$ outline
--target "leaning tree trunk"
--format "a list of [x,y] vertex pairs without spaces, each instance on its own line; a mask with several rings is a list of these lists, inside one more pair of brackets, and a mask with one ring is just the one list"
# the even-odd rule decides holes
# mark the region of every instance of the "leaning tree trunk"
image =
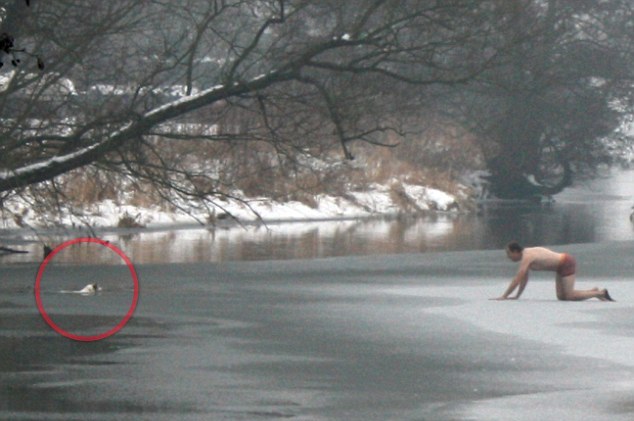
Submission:
[[534,200],[552,196],[559,193],[572,184],[573,178],[573,173],[569,162],[562,159],[559,162],[561,169],[561,175],[559,180],[554,183],[550,184],[543,183],[536,178],[534,174],[528,174],[513,165],[515,161],[508,161],[496,158],[488,164],[490,175],[486,177],[489,184],[489,190],[496,197],[501,199]]

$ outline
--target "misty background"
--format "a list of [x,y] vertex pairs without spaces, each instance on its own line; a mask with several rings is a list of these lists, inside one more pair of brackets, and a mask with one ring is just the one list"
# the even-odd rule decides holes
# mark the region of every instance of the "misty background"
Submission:
[[[19,197],[34,211],[48,213],[79,212],[86,203],[107,199],[144,206],[158,203],[186,213],[192,206],[207,209],[212,223],[223,198],[263,196],[309,203],[320,193],[344,195],[374,182],[406,181],[455,193],[468,175],[485,176],[487,194],[502,198],[522,199],[559,193],[578,179],[592,177],[610,165],[631,163],[633,147],[631,139],[633,4],[624,0],[594,2],[557,0],[471,1],[208,1],[188,0],[176,3],[147,0],[26,2],[2,1],[2,30],[14,43],[6,47],[0,77],[0,192],[3,205]],[[468,193],[463,200],[469,203],[483,192]]]

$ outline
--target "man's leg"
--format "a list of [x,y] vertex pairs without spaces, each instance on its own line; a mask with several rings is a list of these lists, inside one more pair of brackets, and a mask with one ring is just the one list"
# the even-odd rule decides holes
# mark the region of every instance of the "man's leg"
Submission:
[[557,298],[560,300],[575,301],[588,300],[586,299],[596,298],[602,300],[606,299],[607,295],[606,290],[601,290],[597,288],[586,290],[575,290],[574,286],[575,284],[575,274],[563,277],[558,274],[556,278],[556,284]]

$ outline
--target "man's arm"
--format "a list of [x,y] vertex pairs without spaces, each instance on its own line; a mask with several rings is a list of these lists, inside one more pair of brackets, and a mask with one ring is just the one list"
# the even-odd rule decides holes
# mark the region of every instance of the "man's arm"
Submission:
[[[520,279],[519,283],[519,287],[514,299],[519,299],[519,298],[523,292],[526,286],[528,281],[529,275],[528,271],[525,271]],[[515,277],[519,276],[519,274]]]
[[509,298],[512,299],[517,299],[520,297],[524,290],[528,281],[528,275],[530,262],[527,258],[521,262],[517,273],[509,285],[507,289],[501,297],[497,298],[499,300],[504,300],[508,299],[515,289],[519,286],[516,296]]

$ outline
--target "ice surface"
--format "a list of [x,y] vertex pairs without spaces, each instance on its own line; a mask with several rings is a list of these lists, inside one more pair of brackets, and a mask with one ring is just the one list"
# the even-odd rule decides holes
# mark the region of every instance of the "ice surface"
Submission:
[[[542,392],[477,400],[465,404],[453,413],[447,412],[438,419],[496,420],[539,421],[546,419],[569,420],[632,420],[632,414],[628,408],[634,386],[631,380],[634,370],[634,329],[631,321],[634,315],[634,279],[619,281],[591,277],[590,282],[578,283],[577,288],[588,288],[594,286],[606,287],[620,299],[614,303],[592,300],[581,302],[562,302],[556,300],[553,282],[545,280],[530,283],[521,300],[491,301],[486,298],[499,296],[506,287],[506,282],[474,286],[432,286],[388,289],[385,293],[414,297],[460,298],[461,303],[453,306],[440,306],[425,308],[424,313],[443,316],[488,332],[503,334],[513,341],[518,339],[544,345],[544,350],[554,346],[563,356],[580,357],[587,361],[590,374],[583,374],[585,370],[580,370],[579,376],[565,376],[559,381],[566,391],[555,391],[546,389]],[[521,366],[523,360],[514,352],[501,357]],[[544,362],[550,361],[549,353],[544,352]],[[477,352],[496,352],[493,350],[473,350]]]
[[[138,266],[141,285],[139,305],[130,323],[111,339],[86,346],[68,343],[45,326],[33,306],[32,284],[34,268],[27,265],[2,267],[0,317],[0,379],[15,387],[0,389],[0,402],[12,402],[12,407],[0,407],[0,418],[50,419],[49,408],[54,407],[58,418],[102,419],[112,416],[147,419],[239,419],[270,418],[372,420],[548,420],[632,420],[634,312],[631,251],[633,242],[616,243],[566,246],[565,250],[576,255],[583,275],[578,287],[607,286],[618,302],[557,302],[551,276],[532,276],[521,301],[488,301],[502,292],[516,269],[500,250],[351,257],[307,260],[147,265]],[[73,298],[57,315],[65,325],[81,328],[113,322],[115,307],[101,308],[91,297],[106,303],[120,295],[109,295],[107,287],[102,295],[83,297],[47,294],[51,307]],[[112,276],[112,267],[88,265],[57,265],[60,277],[80,285],[97,274]],[[86,403],[101,402],[96,409]],[[48,285],[49,293],[59,287]]]
[[[634,368],[634,337],[615,337],[610,327],[611,314],[615,312],[631,311],[634,315],[634,305],[629,301],[629,297],[634,297],[634,281],[607,281],[601,283],[601,287],[608,287],[612,294],[622,297],[620,301],[609,303],[596,300],[589,300],[585,302],[562,302],[556,300],[554,283],[542,282],[529,283],[527,290],[520,300],[492,301],[487,299],[498,297],[508,284],[502,283],[497,285],[472,287],[458,286],[426,287],[387,291],[390,293],[424,297],[459,298],[464,301],[459,305],[448,307],[433,307],[425,311],[445,316],[472,324],[484,330],[518,337],[560,347],[564,353],[576,356],[602,359]],[[585,283],[586,289],[592,285]],[[576,288],[584,288],[582,283]]]

